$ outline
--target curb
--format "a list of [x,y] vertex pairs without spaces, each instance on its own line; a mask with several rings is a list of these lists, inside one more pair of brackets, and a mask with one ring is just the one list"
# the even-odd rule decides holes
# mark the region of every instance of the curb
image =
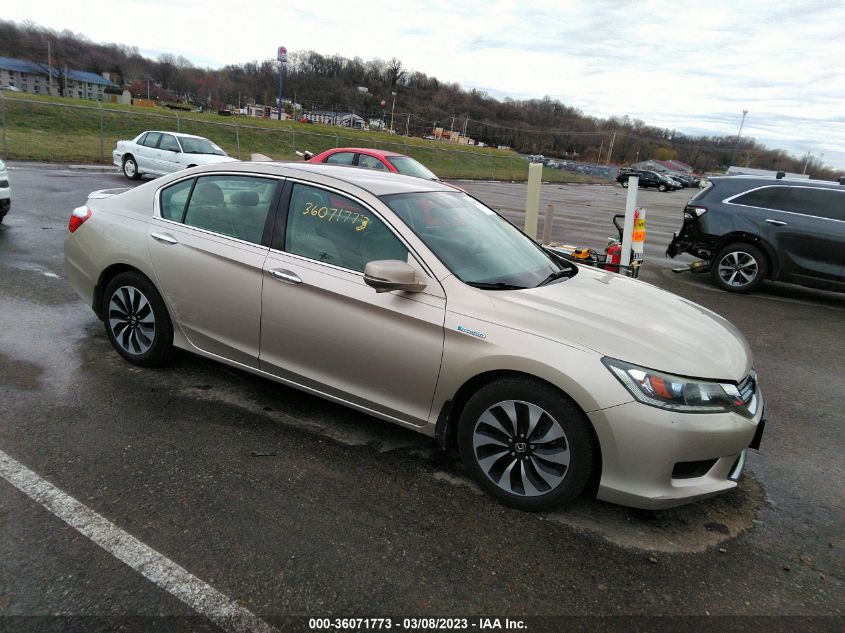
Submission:
[[6,161],[6,165],[13,169],[29,169],[52,170],[68,170],[92,173],[120,173],[114,165],[89,164],[76,164],[48,163],[32,161]]

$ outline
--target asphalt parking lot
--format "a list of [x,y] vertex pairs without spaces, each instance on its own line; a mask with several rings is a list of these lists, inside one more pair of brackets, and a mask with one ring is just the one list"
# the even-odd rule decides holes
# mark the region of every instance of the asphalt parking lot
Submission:
[[[94,190],[128,185],[119,174],[11,163],[12,208],[0,230],[0,453],[37,475],[241,609],[282,630],[285,617],[548,617],[531,623],[534,630],[559,630],[562,616],[801,616],[798,620],[741,620],[745,627],[776,630],[841,630],[845,613],[845,462],[842,458],[845,399],[845,296],[772,283],[751,297],[719,292],[704,276],[676,275],[663,255],[690,192],[639,191],[640,206],[648,208],[646,256],[642,279],[706,306],[734,322],[749,340],[766,397],[769,422],[760,452],[752,454],[739,490],[717,498],[665,512],[635,511],[584,498],[567,511],[529,515],[497,505],[472,485],[455,457],[438,452],[427,438],[279,385],[182,352],[169,368],[152,370],[129,366],[111,349],[100,322],[64,280],[62,245],[70,212]],[[0,614],[12,628],[110,630],[117,624],[142,630],[164,621],[196,630],[217,630],[172,586],[150,580],[154,565],[131,567],[9,483],[0,478]],[[626,191],[615,185],[544,185],[540,217],[548,201],[556,205],[555,240],[599,247],[614,233],[611,216],[624,211]],[[525,184],[460,182],[463,187],[520,224]]]

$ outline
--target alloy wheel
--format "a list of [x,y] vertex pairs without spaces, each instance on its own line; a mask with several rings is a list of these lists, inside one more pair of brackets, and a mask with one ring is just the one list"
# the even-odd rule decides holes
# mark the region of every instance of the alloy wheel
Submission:
[[141,355],[148,351],[152,345],[155,337],[156,324],[152,307],[146,296],[137,288],[130,286],[121,286],[112,294],[108,308],[108,323],[114,339],[123,350],[132,355]]
[[742,287],[752,283],[757,276],[759,271],[758,263],[754,257],[747,253],[740,251],[733,251],[726,254],[718,263],[718,273],[720,278],[726,285],[734,287]]
[[562,483],[568,472],[570,463],[570,450],[568,441],[561,424],[544,409],[531,403],[515,400],[508,400],[494,404],[483,412],[477,421],[473,433],[473,449],[477,462],[483,473],[503,491],[520,496],[533,497],[543,495],[555,489]]

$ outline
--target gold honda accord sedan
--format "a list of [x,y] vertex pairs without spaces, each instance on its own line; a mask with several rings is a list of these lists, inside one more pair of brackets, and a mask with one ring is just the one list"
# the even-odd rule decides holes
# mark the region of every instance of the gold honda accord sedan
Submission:
[[671,507],[736,488],[748,448],[759,447],[764,406],[748,345],[736,328],[713,312],[653,286],[606,271],[573,264],[547,251],[482,202],[444,183],[350,167],[293,163],[233,163],[186,169],[131,189],[98,191],[72,213],[64,253],[69,281],[102,321],[115,350],[129,362],[143,366],[163,365],[177,347],[343,404],[436,438],[444,446],[456,445],[469,472],[483,489],[504,504],[526,510],[544,510],[568,503],[587,488],[604,500],[641,508]]

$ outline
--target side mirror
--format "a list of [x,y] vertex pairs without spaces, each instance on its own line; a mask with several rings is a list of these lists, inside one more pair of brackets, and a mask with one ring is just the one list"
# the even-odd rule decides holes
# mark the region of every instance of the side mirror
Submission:
[[417,279],[416,270],[406,262],[399,260],[376,260],[366,264],[364,272],[364,280],[366,284],[372,287],[379,293],[400,290],[411,292],[421,292],[426,286],[425,282]]

